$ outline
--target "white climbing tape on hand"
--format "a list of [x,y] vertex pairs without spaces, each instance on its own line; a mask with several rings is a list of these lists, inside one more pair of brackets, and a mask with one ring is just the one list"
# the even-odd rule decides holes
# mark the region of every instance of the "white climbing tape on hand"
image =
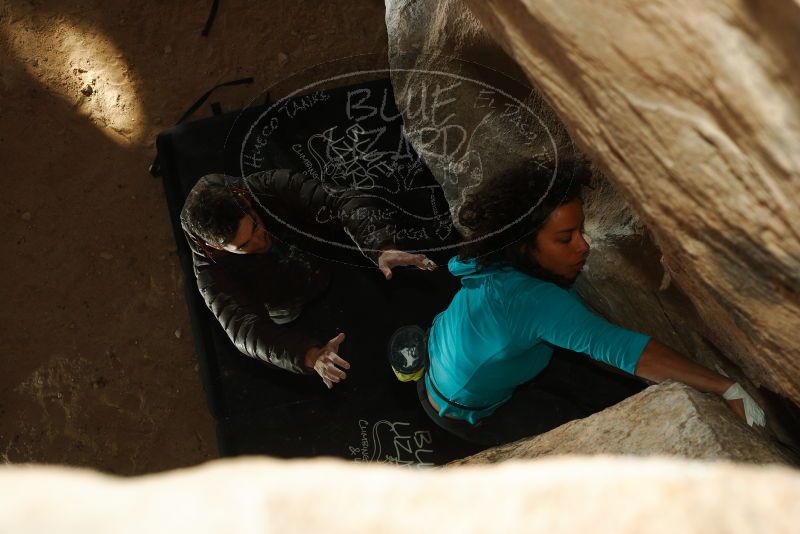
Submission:
[[325,351],[319,356],[314,365],[314,369],[320,376],[327,387],[332,388],[333,384],[338,383],[346,377],[346,373],[337,367],[338,365],[349,369],[348,363],[331,351]]
[[754,423],[759,426],[765,426],[765,416],[764,412],[754,400],[744,389],[738,382],[728,388],[723,394],[723,398],[727,400],[734,400],[741,399],[743,402],[747,425],[753,426]]

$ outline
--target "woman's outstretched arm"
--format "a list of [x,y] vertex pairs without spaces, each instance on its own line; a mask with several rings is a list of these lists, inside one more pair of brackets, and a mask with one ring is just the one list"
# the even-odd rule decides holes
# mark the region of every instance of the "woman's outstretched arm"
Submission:
[[[712,371],[682,355],[655,339],[651,339],[643,351],[635,370],[636,375],[651,381],[658,382],[671,379],[687,384],[701,391],[713,393],[721,396],[736,382],[729,378]],[[726,401],[730,408],[744,420],[745,414],[743,400],[737,399]]]
[[[533,343],[543,340],[553,345],[586,354],[593,359],[603,362],[623,371],[656,382],[672,379],[689,385],[701,391],[717,393],[725,399],[730,409],[749,424],[764,425],[764,412],[739,384],[728,378],[706,368],[685,357],[647,335],[620,327],[609,322],[587,309],[578,297],[554,285],[541,283],[533,286],[516,290],[508,300],[507,315],[513,319],[511,333],[515,339]],[[546,309],[548,313],[535,312]]]

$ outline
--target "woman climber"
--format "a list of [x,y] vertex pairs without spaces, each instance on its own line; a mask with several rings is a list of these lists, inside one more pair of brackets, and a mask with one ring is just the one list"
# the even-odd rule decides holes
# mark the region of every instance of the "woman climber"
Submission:
[[[389,356],[416,354],[427,357],[427,369],[417,384],[420,400],[428,415],[442,428],[465,439],[482,444],[498,444],[541,433],[573,419],[585,417],[646,387],[642,379],[654,382],[674,379],[702,391],[722,395],[735,413],[750,424],[764,425],[764,413],[738,383],[698,364],[647,335],[619,327],[588,311],[572,287],[586,263],[590,248],[584,237],[584,218],[580,193],[590,174],[581,167],[574,168],[572,177],[562,178],[551,184],[551,176],[535,169],[516,169],[478,187],[459,210],[459,220],[477,239],[465,243],[448,265],[450,272],[461,279],[462,286],[446,310],[437,315],[427,333],[418,327],[405,327],[394,334]],[[586,356],[630,375],[592,365]]]

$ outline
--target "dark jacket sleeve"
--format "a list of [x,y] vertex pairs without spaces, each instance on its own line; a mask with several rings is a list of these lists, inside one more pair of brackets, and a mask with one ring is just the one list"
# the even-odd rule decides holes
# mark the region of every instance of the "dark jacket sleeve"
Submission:
[[339,221],[346,234],[352,239],[363,255],[376,264],[380,251],[385,248],[397,248],[393,228],[397,222],[386,217],[374,217],[367,214],[374,214],[381,209],[372,196],[363,191],[355,191],[342,188],[336,189],[324,186],[320,181],[305,172],[297,172],[287,169],[280,169],[256,173],[248,176],[244,181],[252,186],[256,195],[263,194],[269,197],[278,197],[280,205],[295,214],[300,214],[311,224],[318,223],[322,220]]
[[270,318],[263,304],[250,296],[250,292],[220,263],[209,257],[200,245],[198,240],[187,227],[182,217],[183,230],[192,251],[192,259],[198,288],[205,302],[238,350],[246,355],[283,369],[296,373],[309,374],[314,372],[304,367],[303,358],[310,347],[323,345],[312,338],[294,329],[275,324]]

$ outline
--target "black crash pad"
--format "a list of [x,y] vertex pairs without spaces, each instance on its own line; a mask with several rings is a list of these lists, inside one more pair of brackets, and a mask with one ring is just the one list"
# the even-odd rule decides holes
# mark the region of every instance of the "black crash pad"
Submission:
[[[168,129],[158,136],[157,144],[167,202],[186,283],[186,296],[198,360],[210,411],[215,416],[220,455],[262,454],[286,458],[325,455],[361,461],[376,461],[410,465],[440,464],[479,451],[479,447],[447,434],[430,421],[418,403],[414,384],[397,381],[386,359],[386,344],[393,330],[407,324],[429,325],[436,313],[444,310],[457,288],[457,281],[446,271],[446,260],[453,252],[446,250],[429,254],[442,267],[433,273],[408,269],[396,271],[392,281],[386,281],[377,270],[332,261],[334,271],[331,287],[321,298],[311,304],[290,328],[306,328],[324,340],[345,331],[341,354],[353,365],[347,380],[327,391],[318,376],[301,376],[268,367],[237,352],[197,292],[189,250],[177,220],[186,195],[199,178],[211,171],[239,175],[259,169],[241,167],[242,146],[250,132],[270,107],[266,105],[185,123]],[[355,90],[367,90],[376,96],[389,95],[387,113],[359,119],[359,127],[380,131],[384,148],[408,151],[402,140],[401,121],[386,122],[382,117],[397,115],[389,81],[384,79],[323,92],[325,99],[281,128],[261,155],[260,167],[303,169],[306,164],[291,148],[326,130],[345,133],[354,121],[347,113],[346,99]],[[440,206],[447,206],[427,168],[416,166],[415,178],[423,202],[431,192]],[[293,99],[303,106],[302,95]]]

